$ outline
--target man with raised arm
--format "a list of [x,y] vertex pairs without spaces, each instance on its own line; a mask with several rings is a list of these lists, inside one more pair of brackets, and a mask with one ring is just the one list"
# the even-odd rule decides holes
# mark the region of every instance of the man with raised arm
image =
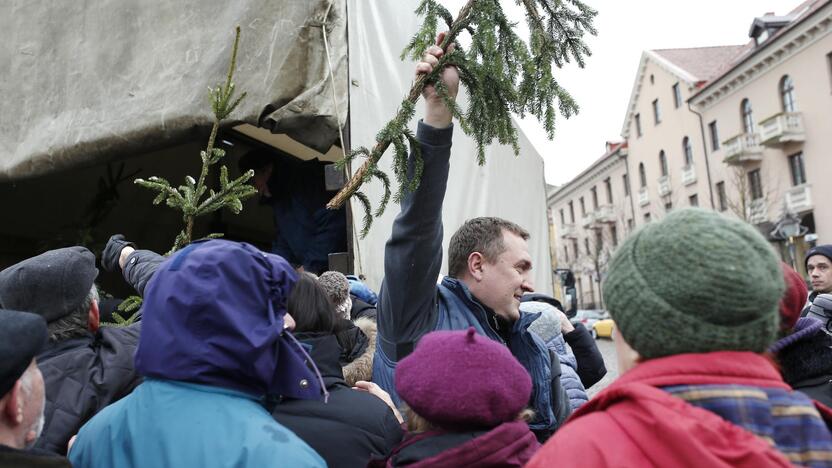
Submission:
[[[385,277],[379,294],[377,354],[374,363],[374,381],[396,398],[393,374],[397,363],[411,352],[419,339],[429,331],[475,328],[478,333],[507,346],[532,377],[533,389],[529,406],[536,414],[530,426],[541,441],[547,439],[570,414],[569,401],[560,383],[560,362],[528,328],[538,315],[519,312],[520,296],[533,290],[531,276],[532,262],[527,242],[530,235],[525,229],[509,221],[491,216],[469,219],[452,236],[449,247],[448,274],[438,286],[435,281],[441,269],[443,232],[442,207],[447,185],[453,125],[451,112],[431,84],[425,87],[426,114],[416,130],[425,166],[418,189],[404,197],[385,250]],[[439,46],[431,46],[416,67],[417,76],[431,71],[444,53]],[[455,98],[458,90],[459,78],[456,68],[448,67],[440,74],[451,97]],[[408,163],[412,169],[414,155]],[[437,44],[444,38],[440,33]]]

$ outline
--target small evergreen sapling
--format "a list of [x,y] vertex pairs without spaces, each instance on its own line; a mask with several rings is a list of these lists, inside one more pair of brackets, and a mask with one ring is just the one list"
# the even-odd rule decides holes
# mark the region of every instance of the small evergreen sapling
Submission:
[[[200,152],[202,163],[201,173],[196,180],[189,175],[185,177],[185,183],[176,188],[163,178],[154,176],[147,179],[136,179],[134,183],[159,192],[153,203],[158,204],[165,202],[169,207],[182,211],[184,227],[177,236],[171,249],[167,254],[172,253],[191,242],[195,218],[226,208],[237,214],[243,209],[241,201],[257,193],[257,189],[246,183],[255,174],[251,169],[234,180],[229,180],[228,169],[224,164],[220,168],[220,187],[218,191],[209,190],[205,184],[206,177],[211,167],[219,162],[225,155],[225,151],[214,146],[220,123],[229,116],[246,95],[246,92],[234,98],[235,87],[233,80],[241,28],[237,26],[230,63],[225,84],[208,90],[214,117],[213,124],[206,149]],[[221,232],[205,236],[211,238],[222,237]]]
[[[416,103],[425,85],[434,84],[436,91],[444,100],[465,133],[473,137],[477,144],[477,161],[481,166],[485,161],[484,147],[494,141],[512,146],[515,154],[519,154],[517,134],[512,122],[512,112],[522,116],[529,114],[542,121],[550,139],[554,137],[556,112],[567,118],[578,112],[578,105],[566,90],[560,86],[553,74],[553,66],[559,68],[574,59],[579,67],[584,67],[585,58],[592,54],[583,40],[585,33],[596,34],[593,22],[597,12],[578,0],[513,0],[525,10],[530,33],[526,42],[514,32],[516,24],[509,21],[502,8],[501,0],[469,0],[455,17],[437,0],[421,0],[416,13],[424,17],[423,24],[402,53],[402,59],[408,56],[416,60],[435,40],[439,21],[443,22],[448,30],[440,46],[446,51],[433,71],[417,78],[395,115],[378,133],[373,148],[360,147],[351,152],[340,163],[342,167],[359,155],[367,158],[344,187],[328,204],[329,209],[338,209],[353,195],[359,200],[365,211],[362,236],[366,236],[374,216],[382,215],[391,197],[389,177],[378,166],[378,162],[390,145],[394,148],[394,174],[400,186],[392,200],[399,202],[405,191],[414,191],[420,183],[422,166],[418,143],[407,126],[414,116]],[[470,97],[468,109],[463,111],[448,94],[448,90],[438,78],[445,66],[456,66]],[[374,178],[382,182],[384,193],[375,213],[367,196],[359,188]],[[466,32],[471,40],[469,50],[464,50],[457,39]],[[408,145],[415,155],[412,173],[407,172]],[[455,45],[454,50],[447,52],[451,44]]]

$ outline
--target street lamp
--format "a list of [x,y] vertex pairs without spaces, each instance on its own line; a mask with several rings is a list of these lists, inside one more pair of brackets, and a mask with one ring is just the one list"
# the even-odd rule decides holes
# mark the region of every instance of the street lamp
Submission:
[[794,238],[802,236],[808,232],[808,228],[800,224],[800,218],[797,214],[786,208],[783,214],[777,223],[771,235],[778,239],[786,240],[789,253],[789,258],[792,268],[796,269],[796,256]]

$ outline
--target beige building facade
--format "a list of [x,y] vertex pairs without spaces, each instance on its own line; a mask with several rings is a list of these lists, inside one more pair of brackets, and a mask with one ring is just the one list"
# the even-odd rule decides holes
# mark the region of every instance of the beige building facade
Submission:
[[[832,135],[832,0],[808,0],[784,16],[769,14],[753,19],[749,33],[751,40],[747,45],[645,51],[642,56],[621,130],[625,143],[607,154],[548,198],[555,226],[554,247],[557,265],[575,266],[576,276],[582,276],[578,289],[582,307],[601,305],[597,283],[587,283],[586,277],[602,278],[604,268],[592,268],[587,259],[573,254],[575,240],[581,250],[586,239],[594,240],[597,224],[583,224],[579,201],[583,197],[588,219],[596,219],[606,208],[593,209],[591,189],[607,178],[620,184],[624,173],[630,179],[629,209],[617,225],[620,234],[660,218],[671,210],[691,205],[714,209],[754,224],[779,249],[785,262],[793,261],[802,272],[802,257],[809,242],[832,243],[832,210],[824,205],[832,200]],[[789,212],[797,216],[804,230],[789,241],[777,235],[778,222]],[[571,223],[570,203],[574,206],[576,221]]]
[[603,277],[610,255],[633,226],[633,206],[626,160],[628,152],[626,143],[607,143],[605,154],[578,176],[549,195],[548,200],[553,228],[553,264],[555,268],[571,270],[575,277],[579,308],[599,308],[603,306],[600,281]]

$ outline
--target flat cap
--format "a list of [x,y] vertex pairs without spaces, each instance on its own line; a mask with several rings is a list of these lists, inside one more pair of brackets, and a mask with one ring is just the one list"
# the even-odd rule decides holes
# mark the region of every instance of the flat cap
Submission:
[[0,398],[6,395],[29,366],[31,362],[43,348],[47,339],[47,327],[43,318],[37,315],[29,313],[0,309]]
[[66,316],[82,303],[89,293],[98,272],[95,266],[95,257],[87,248],[77,246],[48,251],[11,266],[0,272],[0,307],[16,310],[23,310],[41,315],[48,323]]

